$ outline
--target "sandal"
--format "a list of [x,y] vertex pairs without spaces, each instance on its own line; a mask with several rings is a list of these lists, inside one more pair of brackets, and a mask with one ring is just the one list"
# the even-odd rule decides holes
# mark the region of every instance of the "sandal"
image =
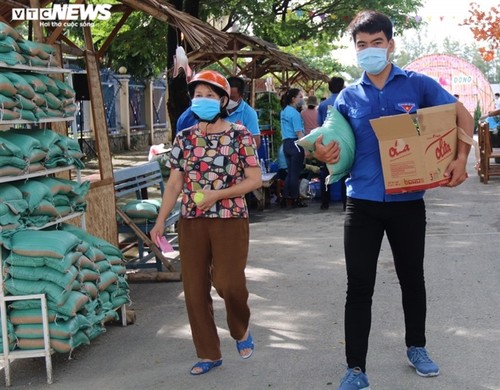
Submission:
[[[213,368],[218,367],[222,365],[222,359],[214,361],[200,361],[195,364],[191,369],[190,374],[193,375],[199,375],[204,374],[208,372]],[[196,369],[197,368],[202,370],[200,371],[192,371]]]
[[[238,351],[240,355],[243,359],[247,359],[251,357],[254,351],[254,345],[251,333],[250,334],[250,330],[248,333],[247,339],[243,341],[236,341],[236,346]],[[242,350],[250,349],[251,351],[250,352],[246,354],[242,354]]]

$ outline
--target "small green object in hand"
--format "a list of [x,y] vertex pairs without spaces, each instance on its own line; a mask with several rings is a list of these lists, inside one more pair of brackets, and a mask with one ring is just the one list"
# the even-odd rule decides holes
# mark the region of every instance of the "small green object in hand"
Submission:
[[202,202],[204,198],[204,194],[201,192],[196,192],[194,195],[194,201],[197,205]]

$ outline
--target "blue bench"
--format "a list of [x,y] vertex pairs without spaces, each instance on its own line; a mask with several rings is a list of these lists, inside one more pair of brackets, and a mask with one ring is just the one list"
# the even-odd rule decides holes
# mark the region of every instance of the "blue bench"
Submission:
[[[120,208],[119,203],[129,200],[142,200],[149,199],[153,190],[156,190],[155,198],[161,198],[164,191],[164,181],[158,161],[153,161],[139,165],[120,169],[114,171],[114,186],[115,196],[117,203],[117,213],[118,233],[135,235],[137,240],[128,245],[123,242],[119,244],[123,252],[127,251],[137,244],[138,250],[138,257],[127,261],[127,268],[155,268],[161,272],[164,265],[170,271],[175,272],[175,268],[172,265],[169,259],[165,258],[156,244],[150,239],[149,234],[150,229],[154,226],[154,220],[149,220],[145,219],[135,220],[128,217]],[[174,226],[178,222],[180,215],[180,206],[178,203],[165,222],[166,227]],[[165,233],[165,236],[174,248],[177,248],[177,233]],[[155,262],[149,262],[153,257],[157,258]],[[145,250],[149,250],[150,254],[144,255]]]

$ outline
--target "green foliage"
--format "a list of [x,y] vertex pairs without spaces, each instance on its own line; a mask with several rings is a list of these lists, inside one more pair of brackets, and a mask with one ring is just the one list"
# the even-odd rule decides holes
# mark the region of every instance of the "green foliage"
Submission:
[[474,131],[477,132],[481,115],[482,115],[480,106],[480,102],[478,100],[477,104],[476,109],[475,108],[473,119],[474,117]]
[[[144,13],[137,12],[132,14],[127,21],[127,23],[116,37],[106,53],[104,61],[109,67],[116,71],[120,66],[124,66],[128,69],[128,73],[132,74],[137,79],[143,80],[159,76],[165,68],[167,61],[167,25],[164,23]],[[104,21],[95,27],[96,35],[96,46],[99,47],[110,33],[116,22],[112,18],[108,21]]]
[[[183,0],[184,9],[199,9],[199,15],[193,15],[205,21],[217,21],[217,27],[225,31],[236,29],[241,32],[258,37],[275,44],[284,50],[300,57],[311,66],[329,74],[342,70],[342,66],[331,58],[330,54],[336,47],[334,43],[341,37],[352,18],[359,10],[371,8],[387,13],[395,23],[396,31],[412,27],[416,24],[414,19],[406,16],[416,11],[421,4],[422,0],[321,0],[298,1],[280,0]],[[125,66],[136,79],[143,79],[160,75],[167,63],[167,23],[159,21],[141,12],[133,12],[115,38],[105,54],[104,63],[107,67],[117,70],[121,66]],[[97,49],[103,44],[122,15],[114,13],[109,21],[97,21],[92,29]],[[116,3],[116,0],[88,0],[89,3]],[[75,31],[74,36],[78,36],[79,32]]]
[[204,0],[200,1],[201,8],[200,17],[206,20],[211,16],[219,17],[224,14],[228,16],[224,28],[228,29],[236,23],[240,26],[239,30],[243,32],[253,31],[254,35],[280,46],[290,46],[302,41],[312,40],[319,41],[325,40],[334,41],[340,37],[355,14],[363,9],[375,9],[388,14],[400,29],[413,27],[417,24],[413,18],[406,18],[409,14],[415,12],[422,4],[422,0],[317,0],[301,1],[279,0]]
[[327,75],[335,74],[344,69],[342,65],[332,58],[332,52],[338,48],[337,44],[324,40],[319,43],[310,40],[308,41],[303,41],[291,46],[281,48],[281,50],[303,60],[306,64],[315,69],[319,70]]
[[255,106],[256,110],[260,111],[259,120],[259,125],[269,125],[275,132],[273,137],[275,141],[272,146],[273,150],[272,155],[277,156],[279,145],[279,140],[281,140],[281,131],[280,120],[281,106],[279,97],[274,93],[259,93],[256,100]]

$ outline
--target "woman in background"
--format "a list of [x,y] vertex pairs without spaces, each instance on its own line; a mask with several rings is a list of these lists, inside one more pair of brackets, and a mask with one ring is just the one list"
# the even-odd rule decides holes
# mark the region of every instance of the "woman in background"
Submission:
[[287,163],[288,172],[285,181],[283,191],[283,198],[281,202],[282,207],[306,207],[307,205],[300,200],[299,194],[300,176],[304,166],[305,153],[303,148],[294,142],[304,136],[304,123],[298,109],[304,105],[303,95],[300,89],[292,88],[285,93],[282,97],[282,110],[280,115],[281,131],[284,155]]

